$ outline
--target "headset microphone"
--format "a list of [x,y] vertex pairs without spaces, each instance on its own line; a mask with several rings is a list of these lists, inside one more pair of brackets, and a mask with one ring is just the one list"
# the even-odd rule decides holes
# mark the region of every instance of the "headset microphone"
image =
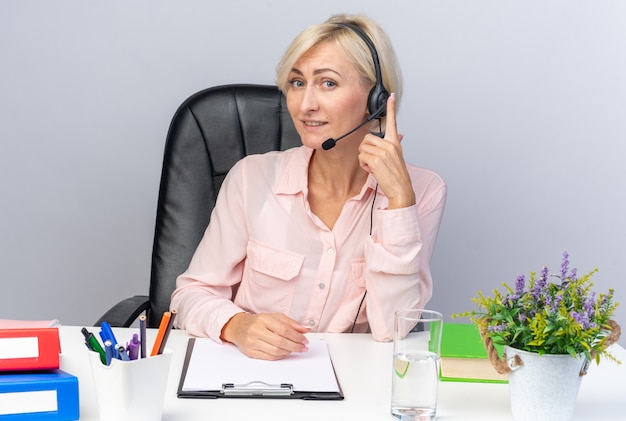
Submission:
[[348,132],[337,138],[330,138],[323,142],[322,147],[324,150],[328,150],[332,148],[336,145],[336,142],[348,136],[356,131],[372,120],[380,115],[384,111],[386,107],[386,103],[385,103],[366,119],[353,129]]

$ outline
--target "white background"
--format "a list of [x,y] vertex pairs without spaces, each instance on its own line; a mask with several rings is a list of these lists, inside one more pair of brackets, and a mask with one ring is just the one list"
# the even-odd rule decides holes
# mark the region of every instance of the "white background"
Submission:
[[[594,283],[600,293],[615,287],[617,299],[626,305],[625,251],[626,111],[626,2],[603,0],[393,0],[245,1],[165,0],[4,0],[0,8],[0,318],[59,318],[64,325],[92,324],[113,302],[131,295],[147,293],[156,204],[165,136],[173,113],[184,98],[205,87],[229,83],[273,83],[275,66],[287,45],[300,30],[337,12],[362,12],[376,19],[391,35],[402,65],[406,85],[399,117],[407,161],[438,171],[449,184],[448,202],[433,263],[434,296],[428,307],[450,314],[475,308],[470,299],[480,290],[487,292],[545,265],[557,272],[565,249],[580,273],[599,267]],[[623,306],[617,313],[617,322],[625,323]]]

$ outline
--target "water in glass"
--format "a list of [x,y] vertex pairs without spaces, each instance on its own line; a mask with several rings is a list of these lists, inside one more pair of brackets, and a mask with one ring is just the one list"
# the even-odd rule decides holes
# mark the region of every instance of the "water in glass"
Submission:
[[415,351],[410,354],[396,353],[393,358],[392,391],[391,413],[395,419],[403,421],[426,421],[435,420],[436,412],[439,376],[438,377],[440,360],[436,353],[425,351]]

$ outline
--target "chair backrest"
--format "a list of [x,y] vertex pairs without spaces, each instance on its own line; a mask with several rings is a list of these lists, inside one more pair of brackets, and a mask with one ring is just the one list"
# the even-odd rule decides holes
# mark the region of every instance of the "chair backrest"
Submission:
[[170,297],[175,287],[176,277],[186,270],[193,254],[206,229],[221,185],[227,173],[236,162],[247,155],[287,149],[301,144],[286,107],[285,99],[275,85],[221,85],[201,91],[186,100],[175,113],[167,135],[159,194],[152,259],[149,299],[148,326],[157,327],[162,314],[169,309]]

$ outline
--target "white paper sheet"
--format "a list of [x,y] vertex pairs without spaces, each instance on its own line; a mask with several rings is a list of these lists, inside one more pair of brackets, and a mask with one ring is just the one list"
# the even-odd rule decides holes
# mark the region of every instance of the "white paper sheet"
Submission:
[[339,392],[339,386],[333,369],[327,344],[323,339],[311,340],[308,345],[309,351],[302,353],[294,353],[281,360],[273,361],[260,360],[247,357],[232,344],[219,344],[207,338],[196,338],[189,364],[182,388],[182,392],[212,391],[221,390],[223,384],[231,384],[240,385],[260,381],[271,385],[292,384],[294,391],[319,392]]

